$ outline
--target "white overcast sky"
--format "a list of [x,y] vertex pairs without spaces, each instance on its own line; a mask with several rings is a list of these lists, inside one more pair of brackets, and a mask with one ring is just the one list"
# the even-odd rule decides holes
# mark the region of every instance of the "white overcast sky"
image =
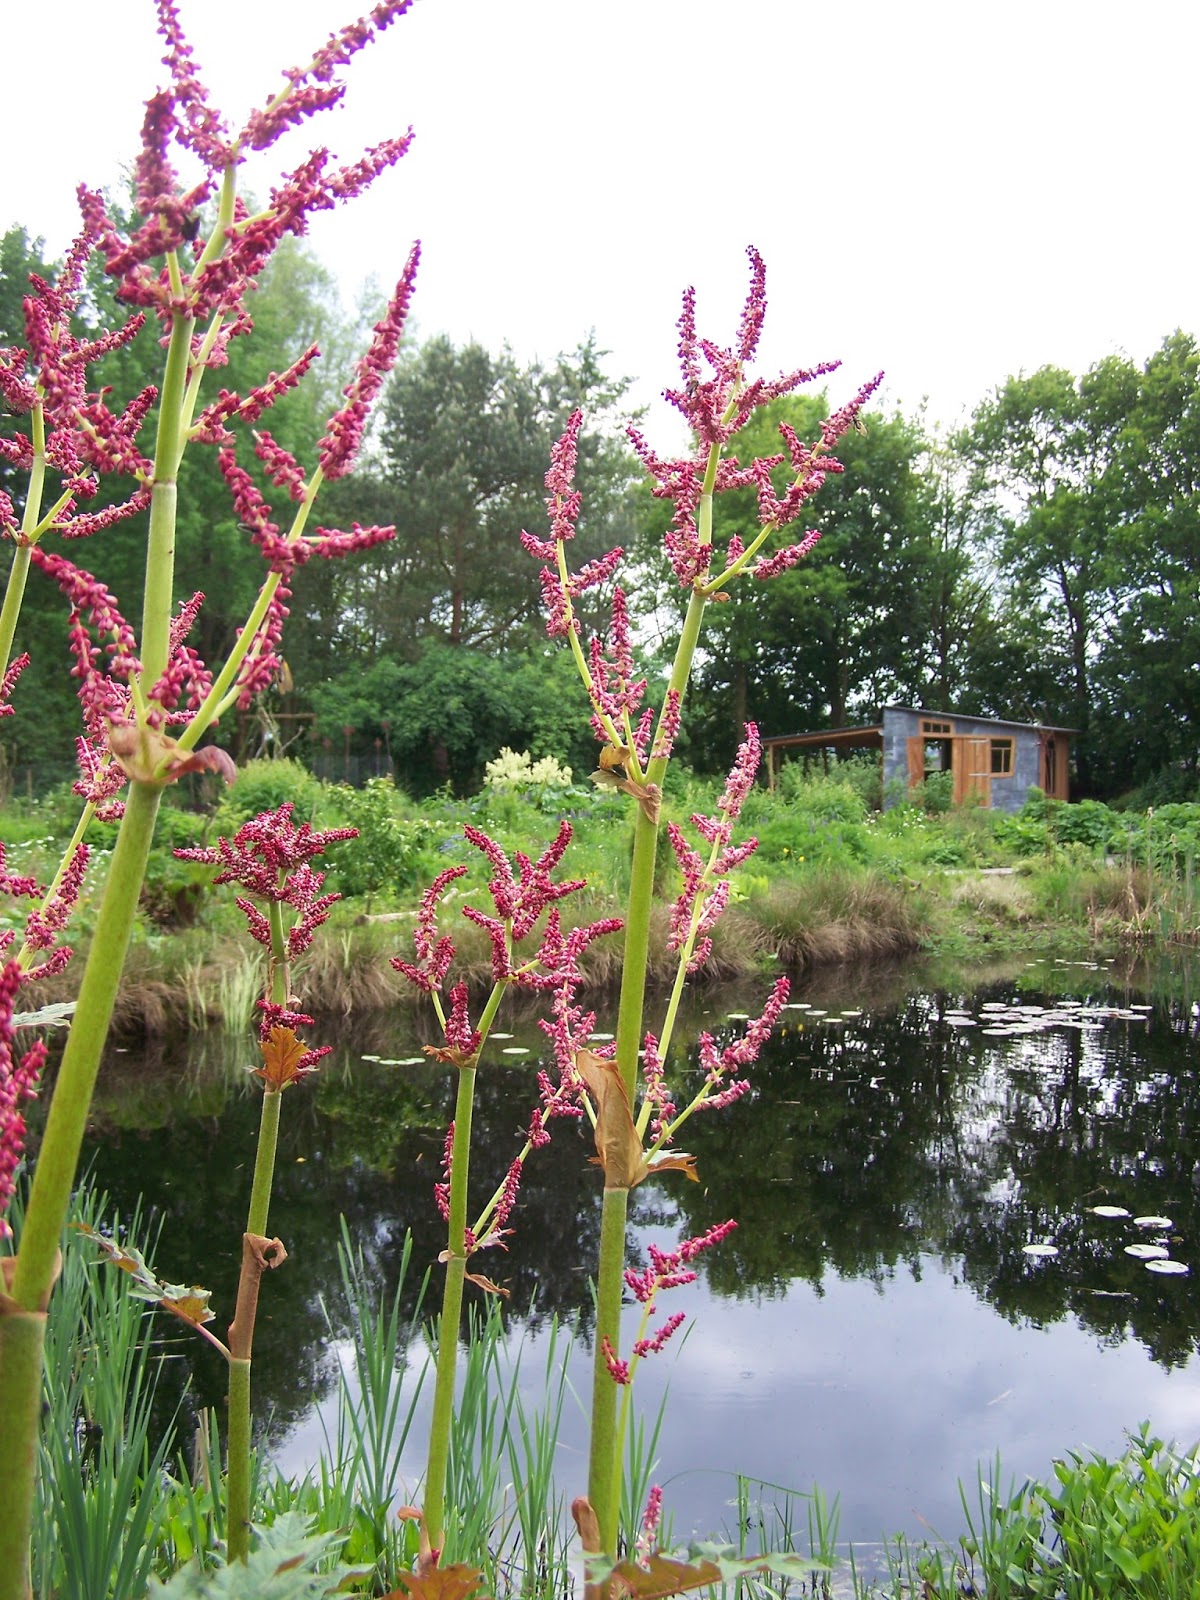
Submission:
[[[316,227],[312,242],[352,302],[368,274],[390,288],[414,236],[425,247],[415,312],[419,328],[547,359],[595,330],[614,370],[636,377],[642,401],[676,378],[674,324],[683,287],[697,285],[701,331],[729,342],[746,280],[744,246],[754,242],[767,260],[769,305],[763,364],[778,369],[840,356],[846,365],[829,387],[839,400],[880,367],[888,373],[887,402],[952,423],[1009,373],[1055,362],[1078,372],[1112,351],[1143,360],[1175,326],[1200,333],[1197,125],[1200,7],[1194,0],[1146,0],[1138,7],[1087,0],[855,0],[840,6],[764,0],[421,0],[349,68],[346,109],[317,118],[250,176],[257,189],[320,142],[343,158],[412,123],[418,136],[410,153],[370,194]],[[74,231],[73,186],[116,184],[136,151],[142,101],[164,78],[151,0],[59,0],[5,7],[4,175],[0,182],[0,227],[19,222],[60,252]],[[359,13],[363,0],[179,0],[182,18],[215,103],[237,122],[332,30]]]

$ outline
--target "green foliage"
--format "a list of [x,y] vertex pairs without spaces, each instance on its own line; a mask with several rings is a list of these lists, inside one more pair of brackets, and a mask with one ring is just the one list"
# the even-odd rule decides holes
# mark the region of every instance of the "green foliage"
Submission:
[[339,750],[345,729],[360,748],[364,738],[386,735],[387,747],[413,793],[426,796],[449,784],[455,794],[469,794],[481,787],[486,762],[503,746],[530,752],[535,760],[552,754],[577,771],[588,771],[594,760],[594,743],[586,724],[586,698],[566,652],[547,652],[542,645],[502,653],[430,642],[415,662],[384,655],[365,670],[347,670],[312,691],[321,735]]
[[1055,1463],[1053,1482],[1032,1482],[1005,1493],[1000,1486],[998,1461],[987,1482],[981,1481],[977,1511],[962,1498],[969,1530],[956,1549],[894,1541],[888,1552],[890,1579],[885,1591],[896,1598],[919,1592],[931,1600],[955,1600],[965,1592],[985,1594],[992,1600],[1086,1600],[1135,1595],[1144,1600],[1192,1600],[1200,1581],[1200,1457],[1165,1445],[1144,1423],[1115,1461],[1097,1453],[1072,1452]]
[[318,809],[322,793],[321,785],[309,770],[293,758],[254,758],[240,766],[235,782],[225,793],[214,817],[213,828],[216,833],[230,835],[244,822],[265,811],[273,810],[290,801],[294,807],[293,817],[297,824],[312,820]]
[[207,1571],[196,1565],[183,1568],[165,1583],[153,1582],[148,1593],[166,1600],[318,1600],[344,1590],[356,1571],[335,1559],[345,1540],[340,1534],[314,1532],[310,1523],[297,1513],[286,1513],[269,1526],[255,1526],[256,1542],[245,1563],[238,1562]]
[[369,780],[360,790],[338,784],[328,798],[342,824],[358,829],[358,837],[331,845],[325,854],[329,875],[329,888],[343,895],[365,896],[369,905],[374,896],[386,890],[401,890],[412,886],[418,880],[423,864],[423,849],[438,831],[427,820],[402,818],[398,812],[398,795],[393,781],[388,776]]

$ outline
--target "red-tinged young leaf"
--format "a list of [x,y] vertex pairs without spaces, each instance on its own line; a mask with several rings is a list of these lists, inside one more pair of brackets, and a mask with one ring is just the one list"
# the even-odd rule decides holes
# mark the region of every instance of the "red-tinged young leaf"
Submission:
[[595,1142],[598,1162],[604,1170],[606,1188],[630,1189],[644,1177],[648,1170],[622,1078],[615,1064],[587,1050],[578,1050],[574,1057],[575,1066],[593,1100],[596,1109]]
[[[464,1564],[457,1564],[442,1568],[434,1567],[424,1572],[397,1575],[398,1587],[384,1596],[382,1600],[468,1600],[476,1594],[483,1577],[482,1571]],[[476,1600],[488,1600],[485,1596],[479,1595]]]
[[609,1600],[664,1600],[670,1596],[709,1586],[735,1583],[740,1579],[767,1572],[799,1581],[815,1572],[828,1572],[828,1564],[787,1553],[769,1553],[752,1557],[736,1557],[727,1549],[711,1545],[694,1545],[689,1548],[687,1559],[673,1558],[659,1551],[649,1555],[643,1563],[624,1561],[614,1566],[602,1558],[590,1558],[587,1564],[588,1587]]
[[147,1299],[197,1328],[215,1319],[215,1314],[208,1305],[212,1292],[196,1286],[159,1284],[154,1295],[135,1288],[132,1292],[136,1297]]
[[259,1042],[265,1065],[258,1069],[251,1069],[270,1091],[280,1092],[315,1068],[306,1061],[310,1054],[308,1046],[289,1028],[276,1025],[270,1029],[267,1039]]
[[721,1583],[721,1570],[715,1563],[705,1560],[694,1564],[671,1559],[655,1553],[648,1558],[645,1566],[627,1561],[612,1569],[607,1581],[607,1595],[613,1600],[618,1596],[627,1596],[634,1600],[654,1600]]
[[82,1234],[101,1249],[111,1264],[126,1272],[149,1281],[154,1281],[153,1276],[139,1251],[131,1247],[123,1247],[114,1240],[100,1233],[86,1223],[76,1221],[71,1224],[72,1228]]

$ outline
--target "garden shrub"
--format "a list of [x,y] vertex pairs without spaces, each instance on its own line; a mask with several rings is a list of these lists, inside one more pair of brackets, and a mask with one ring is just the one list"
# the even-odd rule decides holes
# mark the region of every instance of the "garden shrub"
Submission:
[[289,757],[251,759],[239,768],[236,780],[223,797],[214,820],[215,833],[232,835],[242,823],[264,812],[276,810],[290,801],[294,808],[293,814],[297,823],[311,820],[317,812],[322,797],[322,786],[318,779],[299,762]]
[[365,896],[369,901],[384,890],[402,890],[416,883],[425,866],[424,853],[437,831],[433,824],[422,819],[404,819],[398,813],[398,792],[390,777],[370,779],[360,790],[344,784],[333,786],[328,795],[343,824],[358,829],[357,838],[330,845],[325,852],[331,887],[344,896]]

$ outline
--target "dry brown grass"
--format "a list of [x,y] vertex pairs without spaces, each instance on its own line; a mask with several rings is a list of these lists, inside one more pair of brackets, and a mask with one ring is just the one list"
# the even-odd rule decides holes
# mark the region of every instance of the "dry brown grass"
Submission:
[[829,964],[889,959],[918,949],[928,925],[924,903],[914,890],[899,886],[876,874],[832,870],[776,882],[751,902],[750,911],[767,948],[776,952],[783,966],[798,969]]

